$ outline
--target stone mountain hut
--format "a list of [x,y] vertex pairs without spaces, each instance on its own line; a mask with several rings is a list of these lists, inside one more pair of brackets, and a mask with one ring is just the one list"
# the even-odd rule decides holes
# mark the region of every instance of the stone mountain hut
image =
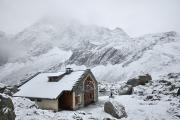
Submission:
[[78,70],[74,71],[70,68],[67,68],[65,72],[53,73],[43,73],[39,74],[27,82],[19,88],[19,91],[13,96],[20,97],[25,97],[35,101],[38,106],[43,109],[56,110],[54,111],[65,110],[75,110],[81,107],[83,107],[95,102],[98,100],[98,91],[97,82],[94,76],[90,70],[91,69],[83,70]]

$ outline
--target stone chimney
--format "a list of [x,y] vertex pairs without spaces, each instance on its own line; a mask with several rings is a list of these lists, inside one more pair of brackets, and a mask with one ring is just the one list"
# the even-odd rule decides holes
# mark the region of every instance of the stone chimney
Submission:
[[66,70],[65,74],[69,74],[74,71],[73,70],[72,68],[66,68]]

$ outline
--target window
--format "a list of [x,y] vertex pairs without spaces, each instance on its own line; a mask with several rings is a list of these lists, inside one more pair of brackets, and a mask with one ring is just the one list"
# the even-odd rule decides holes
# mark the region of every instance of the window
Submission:
[[90,93],[90,99],[94,98],[93,97],[92,93]]
[[90,91],[94,90],[94,82],[89,76],[85,81],[85,89],[86,91]]
[[36,99],[37,102],[41,102],[43,100],[39,99]]

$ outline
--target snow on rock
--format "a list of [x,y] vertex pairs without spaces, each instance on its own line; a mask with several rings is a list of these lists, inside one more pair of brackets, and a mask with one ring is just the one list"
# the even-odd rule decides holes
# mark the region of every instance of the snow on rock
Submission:
[[114,117],[118,119],[120,119],[124,117],[128,117],[127,116],[124,106],[119,103],[120,102],[114,101],[109,101],[105,102],[104,106],[104,110],[105,112],[110,114]]
[[123,86],[122,84],[118,90],[117,90],[119,95],[128,95],[132,94],[133,90],[133,86],[125,84]]
[[136,78],[131,79],[127,81],[128,86],[129,85],[132,85],[133,87],[136,86],[140,85],[144,85],[152,80],[152,79],[151,75],[147,74],[145,75],[141,75]]
[[16,115],[15,114],[14,110],[14,106],[12,102],[11,98],[3,94],[0,94],[0,120],[15,120]]
[[180,94],[180,87],[177,92],[177,96],[179,96]]
[[[139,75],[148,73],[152,75],[152,77],[155,77],[159,75],[166,74],[172,72],[180,72],[180,51],[179,47],[180,43],[180,38],[178,35],[172,34],[172,36],[169,36],[170,33],[164,33],[157,36],[149,35],[150,36],[145,36],[140,39],[141,38],[138,38],[139,42],[136,43],[134,47],[132,47],[132,54],[128,54],[128,56],[121,62],[117,64],[112,64],[108,63],[104,65],[98,65],[92,68],[92,71],[94,71],[96,78],[101,81],[122,81],[126,81]],[[157,41],[153,44],[149,43],[153,41]],[[139,43],[141,46],[137,47]]]

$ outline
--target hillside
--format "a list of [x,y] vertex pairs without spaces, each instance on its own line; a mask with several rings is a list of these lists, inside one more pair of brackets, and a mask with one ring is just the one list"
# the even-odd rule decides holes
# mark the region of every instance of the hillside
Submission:
[[0,67],[0,82],[8,84],[19,84],[24,81],[38,72],[55,72],[63,69],[67,66],[71,66],[75,69],[83,69],[87,67],[92,69],[98,81],[123,81],[142,73],[150,73],[154,75],[166,73],[171,72],[179,72],[180,68],[180,38],[178,33],[172,31],[170,32],[161,33],[145,35],[137,38],[132,38],[121,29],[117,28],[113,30],[106,28],[93,25],[83,25],[76,21],[59,20],[47,19],[42,19],[33,25],[25,29],[21,32],[11,37],[10,41],[14,41],[16,43],[15,47],[11,47],[13,52]]

